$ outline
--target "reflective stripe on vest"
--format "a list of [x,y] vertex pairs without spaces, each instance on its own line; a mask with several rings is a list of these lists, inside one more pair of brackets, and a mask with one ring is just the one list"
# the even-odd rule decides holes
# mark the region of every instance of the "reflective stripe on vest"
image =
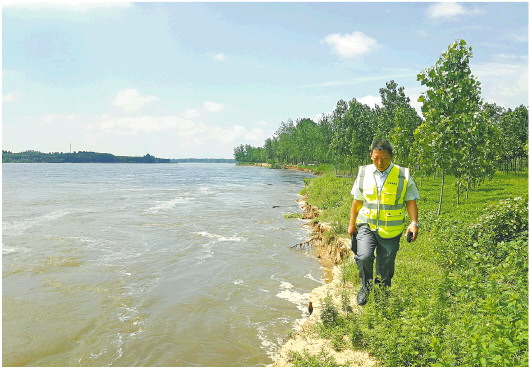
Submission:
[[359,212],[356,222],[368,224],[373,231],[377,230],[382,238],[392,238],[400,235],[404,229],[405,205],[404,200],[405,190],[409,180],[409,172],[408,168],[404,168],[394,165],[390,171],[380,191],[378,191],[374,173],[370,172],[369,168],[373,170],[373,166],[364,166],[359,168],[359,187],[364,198],[363,205]]

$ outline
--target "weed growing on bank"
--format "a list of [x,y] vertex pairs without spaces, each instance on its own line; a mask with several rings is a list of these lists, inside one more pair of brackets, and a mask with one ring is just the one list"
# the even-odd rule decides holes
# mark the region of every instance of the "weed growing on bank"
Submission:
[[[444,210],[440,216],[435,216],[438,199],[439,180],[434,178],[418,178],[417,182],[422,199],[418,202],[420,213],[420,235],[416,242],[409,244],[402,240],[392,287],[388,289],[375,289],[360,313],[352,313],[350,307],[360,286],[353,258],[345,260],[342,266],[343,290],[338,304],[329,298],[323,302],[320,330],[322,336],[330,339],[337,352],[349,346],[368,351],[385,366],[528,366],[528,181],[526,175],[513,175],[497,174],[494,178],[469,193],[469,197],[456,207],[455,178],[448,180]],[[334,232],[345,237],[352,197],[349,193],[354,179],[325,175],[310,180],[303,192],[309,203],[324,210],[318,220],[331,223]]]
[[291,363],[296,367],[338,367],[337,362],[330,355],[323,351],[318,355],[312,355],[306,351],[304,353],[290,352],[288,358]]

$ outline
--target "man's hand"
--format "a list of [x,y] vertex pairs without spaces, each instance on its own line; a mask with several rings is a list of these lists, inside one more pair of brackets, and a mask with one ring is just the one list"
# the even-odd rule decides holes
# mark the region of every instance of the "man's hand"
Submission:
[[411,224],[407,229],[405,233],[405,237],[410,232],[414,233],[413,234],[411,241],[412,242],[414,242],[416,239],[418,235],[418,226]]
[[349,235],[352,236],[353,234],[357,232],[357,228],[355,223],[351,224],[349,224],[348,231]]
[[418,218],[418,210],[416,200],[405,201],[407,211],[411,222],[405,233],[405,237],[409,231],[413,233],[413,236],[411,242],[413,242],[416,240],[418,233],[418,228],[417,224]]
[[359,200],[354,199],[352,203],[350,214],[350,220],[348,229],[348,233],[349,233],[351,237],[353,234],[357,232],[356,221],[357,216],[359,211],[362,207],[363,206],[363,202]]

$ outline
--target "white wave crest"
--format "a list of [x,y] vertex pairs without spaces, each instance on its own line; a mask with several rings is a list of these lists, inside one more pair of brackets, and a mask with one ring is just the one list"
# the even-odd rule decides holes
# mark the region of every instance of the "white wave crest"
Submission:
[[190,197],[177,197],[173,199],[168,201],[157,201],[157,205],[154,206],[148,209],[147,208],[147,212],[152,213],[157,213],[160,211],[166,211],[170,210],[179,204],[188,203],[194,200],[196,198]]
[[71,211],[55,211],[42,215],[17,221],[5,222],[2,223],[2,233],[5,235],[18,235],[22,233],[33,226],[56,220],[65,216],[71,213]]
[[293,290],[293,285],[288,282],[282,281],[280,285],[281,290],[276,296],[280,298],[288,301],[294,304],[300,311],[305,312],[307,311],[307,306],[309,298],[310,293],[301,293]]
[[29,249],[22,247],[10,247],[6,245],[3,244],[2,247],[2,255],[4,256],[21,252],[25,252],[29,251]]
[[315,278],[311,273],[309,273],[304,276],[304,277],[311,280],[316,282],[318,283],[322,283],[324,282],[320,279]]
[[194,233],[204,237],[212,239],[215,239],[219,241],[224,241],[241,242],[246,241],[246,237],[239,237],[235,236],[229,237],[224,236],[210,233],[205,231],[200,231],[202,232],[196,232]]
[[277,342],[275,342],[267,337],[267,333],[265,327],[261,326],[256,328],[258,332],[257,335],[258,338],[261,342],[261,347],[266,350],[267,355],[272,359],[277,352],[279,348],[282,343],[280,338],[277,338]]
[[203,187],[198,188],[198,192],[202,194],[207,195],[216,194],[217,192],[207,187],[203,186]]

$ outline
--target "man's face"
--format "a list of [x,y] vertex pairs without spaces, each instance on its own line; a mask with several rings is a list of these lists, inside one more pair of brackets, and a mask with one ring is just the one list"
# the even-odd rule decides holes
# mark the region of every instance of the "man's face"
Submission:
[[376,167],[381,172],[385,170],[389,167],[392,158],[388,152],[384,150],[373,150],[370,157],[373,163]]

